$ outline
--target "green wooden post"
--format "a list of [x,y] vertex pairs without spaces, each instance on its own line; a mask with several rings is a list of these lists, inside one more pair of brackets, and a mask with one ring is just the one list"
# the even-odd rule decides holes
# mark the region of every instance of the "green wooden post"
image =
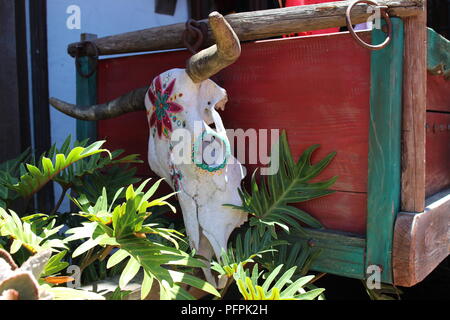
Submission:
[[[374,265],[381,267],[381,282],[392,283],[392,252],[393,234],[395,219],[400,206],[401,166],[401,131],[402,109],[403,59],[404,40],[402,19],[392,18],[393,38],[390,44],[384,49],[372,52],[371,61],[371,81],[369,150],[368,200],[366,255],[365,268]],[[375,29],[372,34],[373,43],[379,43],[383,41],[386,35],[380,30]]]
[[[88,78],[81,76],[77,70],[76,75],[76,103],[80,106],[86,106],[94,104],[97,102],[97,72],[95,72]],[[77,120],[76,130],[77,138],[80,141],[89,138],[93,143],[97,138],[96,122],[92,121],[85,121]],[[87,57],[78,58],[81,66],[80,69],[84,74],[88,74],[97,65],[92,60]],[[81,34],[81,41],[88,41],[97,38],[97,36],[92,34]]]

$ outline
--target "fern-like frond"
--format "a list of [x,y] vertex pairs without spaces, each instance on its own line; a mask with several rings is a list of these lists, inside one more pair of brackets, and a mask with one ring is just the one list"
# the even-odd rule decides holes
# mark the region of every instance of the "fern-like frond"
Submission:
[[221,275],[225,275],[230,279],[236,271],[239,265],[245,266],[246,264],[255,262],[256,257],[257,258],[261,259],[264,254],[276,251],[274,248],[287,242],[279,240],[274,240],[270,234],[266,233],[261,236],[255,228],[248,228],[243,237],[240,232],[236,237],[235,241],[228,246],[228,250],[222,252],[220,261],[216,262],[212,262],[212,269],[216,271]]
[[309,271],[312,263],[317,257],[321,253],[321,249],[313,248],[309,247],[306,243],[299,242],[292,244],[290,243],[277,247],[277,251],[267,254],[261,262],[264,268],[268,270],[269,273],[280,265],[284,265],[282,271],[286,271],[294,266],[297,267],[296,271],[292,278],[295,278],[305,276]]
[[271,272],[270,272],[265,281],[261,285],[259,282],[262,272],[258,272],[258,264],[254,267],[251,274],[242,267],[240,264],[234,276],[234,278],[241,294],[245,300],[313,300],[322,294],[325,289],[316,289],[308,291],[303,288],[315,277],[313,276],[307,276],[292,280],[292,277],[297,267],[293,267],[281,274],[280,273],[284,265],[280,265]]
[[[313,228],[322,228],[321,223],[306,212],[289,204],[302,202],[325,196],[335,192],[328,189],[336,182],[337,176],[323,182],[309,182],[320,174],[328,165],[337,153],[332,152],[319,162],[312,164],[311,159],[314,151],[318,149],[319,145],[311,146],[302,154],[297,162],[293,160],[287,140],[286,134],[284,131],[275,147],[279,149],[279,171],[273,175],[261,176],[258,184],[255,171],[251,180],[251,193],[241,188],[239,191],[243,204],[239,206],[227,205],[247,212],[251,215],[250,224],[257,227],[262,236],[268,229],[276,238],[275,225],[288,232],[292,228],[302,231],[299,221]],[[273,155],[278,153],[272,151]]]

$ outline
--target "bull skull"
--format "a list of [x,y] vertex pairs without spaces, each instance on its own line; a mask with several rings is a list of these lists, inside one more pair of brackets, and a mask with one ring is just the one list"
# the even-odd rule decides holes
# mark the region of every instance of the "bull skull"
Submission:
[[[203,270],[208,281],[219,287],[212,275],[208,264],[213,255],[220,259],[221,252],[226,249],[228,239],[232,231],[246,221],[247,217],[243,212],[222,205],[227,204],[241,205],[238,188],[244,176],[242,165],[229,154],[229,143],[220,116],[215,109],[223,109],[227,99],[226,91],[208,78],[238,59],[241,51],[239,40],[230,26],[220,13],[214,12],[209,15],[209,22],[216,40],[216,44],[194,55],[188,60],[186,69],[172,69],[157,76],[149,87],[138,89],[107,103],[80,108],[51,97],[50,103],[59,110],[73,117],[83,120],[98,120],[112,118],[128,112],[146,109],[150,128],[150,134],[148,148],[148,159],[152,171],[165,179],[175,191],[179,191],[178,196],[190,245],[202,256],[206,258],[208,267]],[[174,147],[173,137],[178,130],[190,133],[189,145],[193,147],[193,156],[198,153],[198,148],[203,145],[203,138],[210,136],[221,142],[222,160],[212,163],[205,163],[203,157],[199,160],[181,163],[174,160]],[[214,123],[215,130],[209,126]],[[200,131],[195,128],[200,124]]]

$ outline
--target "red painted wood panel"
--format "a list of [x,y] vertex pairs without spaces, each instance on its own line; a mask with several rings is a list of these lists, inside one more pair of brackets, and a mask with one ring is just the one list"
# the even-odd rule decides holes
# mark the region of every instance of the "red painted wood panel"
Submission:
[[[226,128],[285,129],[295,159],[310,145],[318,143],[322,145],[312,160],[316,161],[332,151],[337,151],[338,155],[330,166],[319,178],[325,179],[335,175],[340,176],[334,188],[341,192],[303,205],[328,228],[365,234],[366,212],[368,136],[370,85],[370,52],[359,47],[348,34],[329,35],[271,40],[243,44],[241,58],[212,79],[228,91],[229,101],[222,115]],[[184,66],[187,55],[185,51],[174,52],[101,60],[99,70],[98,97],[101,102],[114,98],[134,88],[149,84],[154,77],[167,69]],[[130,153],[141,153],[146,159],[148,130],[144,113],[137,112],[114,119],[100,122],[98,128],[99,137],[108,139],[107,148],[124,148]],[[142,175],[150,174],[146,163],[139,171]],[[255,166],[248,166],[250,173]]]
[[[319,221],[323,224],[326,229],[339,230],[360,234],[366,234],[367,193],[337,192],[326,197],[316,199],[296,205],[299,208],[317,217]],[[330,207],[330,202],[332,202],[334,206]]]
[[427,112],[427,123],[426,148],[426,193],[427,197],[432,195],[446,188],[450,187],[450,114],[431,112]]
[[427,78],[427,110],[450,112],[450,81],[446,80],[443,76],[434,76],[428,73]]
[[367,192],[367,171],[369,106],[370,90],[370,52],[359,47],[347,33],[303,38],[263,41],[244,47],[242,55],[234,65],[222,71],[215,79],[217,83],[227,89],[230,99],[222,116],[227,128],[242,129],[278,128],[287,130],[289,143],[294,157],[297,158],[308,146],[319,143],[323,146],[316,154],[315,159],[321,158],[331,151],[337,151],[338,155],[332,165],[324,172],[324,176],[338,175],[339,179],[335,186],[336,190],[362,192]]

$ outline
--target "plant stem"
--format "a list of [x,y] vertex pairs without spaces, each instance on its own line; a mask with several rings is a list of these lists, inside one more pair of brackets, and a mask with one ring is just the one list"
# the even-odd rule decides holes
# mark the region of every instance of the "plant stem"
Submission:
[[87,263],[87,262],[90,258],[94,249],[92,248],[90,249],[89,249],[84,257],[81,262],[80,267],[80,271],[83,272],[83,270],[91,263]]
[[95,262],[97,260],[103,260],[110,252],[113,248],[114,247],[109,245],[103,249],[96,252],[95,255],[92,255],[93,251],[93,249],[89,250],[88,253],[85,258],[81,264],[80,268],[81,272],[87,267],[91,264]]
[[326,275],[328,274],[326,273],[321,273],[319,274],[312,279],[308,284],[312,284],[320,279]]
[[68,190],[68,188],[63,188],[62,192],[59,198],[57,203],[51,212],[50,216],[51,215],[54,215],[57,211],[61,205],[63,201]]
[[108,256],[110,252],[111,252],[114,247],[110,245],[108,245],[101,253],[99,257],[99,260],[102,261],[106,258],[107,254]]
[[228,290],[230,286],[234,281],[234,278],[232,277],[230,278],[229,278],[226,284],[222,290],[220,292],[220,297],[214,297],[213,300],[216,300],[223,299]]

